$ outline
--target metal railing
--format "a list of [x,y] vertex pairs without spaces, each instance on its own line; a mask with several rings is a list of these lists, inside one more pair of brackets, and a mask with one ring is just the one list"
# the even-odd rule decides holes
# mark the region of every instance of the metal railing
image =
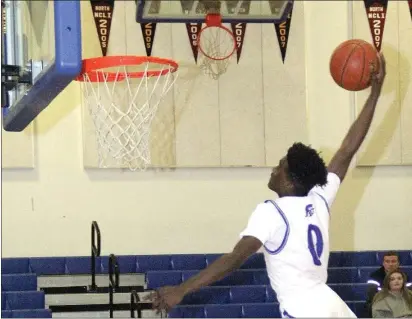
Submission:
[[114,307],[113,300],[113,295],[115,291],[115,290],[119,288],[119,281],[120,271],[118,262],[116,256],[112,253],[109,257],[109,304],[110,318],[113,318]]
[[[95,291],[97,287],[96,284],[96,257],[99,257],[101,252],[101,235],[99,227],[96,221],[92,221],[91,232],[91,282],[90,290]],[[96,243],[97,240],[97,245]]]
[[142,318],[142,311],[141,307],[139,303],[140,302],[140,298],[136,290],[132,290],[131,295],[130,312],[131,310],[131,318],[135,318],[135,311],[137,311],[137,318]]

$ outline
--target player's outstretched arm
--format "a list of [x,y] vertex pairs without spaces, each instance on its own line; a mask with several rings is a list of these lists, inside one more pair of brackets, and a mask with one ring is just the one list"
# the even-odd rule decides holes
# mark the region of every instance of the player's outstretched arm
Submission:
[[386,63],[383,55],[379,54],[380,64],[380,70],[372,70],[371,75],[371,92],[362,110],[355,121],[350,128],[339,149],[334,156],[328,166],[328,171],[336,174],[342,182],[346,174],[349,166],[352,159],[358,150],[365,138],[369,130],[375,111],[376,106],[381,93],[382,86],[386,75]]
[[261,241],[254,237],[250,236],[245,236],[237,243],[232,252],[224,255],[219,258],[206,268],[180,285],[178,286],[164,287],[156,291],[145,299],[151,299],[153,303],[153,308],[159,311],[164,310],[168,311],[176,305],[180,303],[185,295],[222,279],[232,272],[237,269],[245,262],[247,258],[258,251],[262,245]]

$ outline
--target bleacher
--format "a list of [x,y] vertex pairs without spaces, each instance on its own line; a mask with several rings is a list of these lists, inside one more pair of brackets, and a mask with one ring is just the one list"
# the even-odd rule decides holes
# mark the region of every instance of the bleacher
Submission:
[[[109,256],[95,257],[95,274],[101,289],[91,291],[87,284],[91,279],[91,257],[8,258],[2,258],[2,317],[20,318],[27,317],[48,317],[71,314],[78,315],[80,311],[108,311],[108,305],[102,305],[102,300],[107,300],[109,281]],[[241,268],[222,280],[185,297],[181,304],[170,312],[169,317],[175,318],[182,317],[217,318],[217,317],[248,318],[280,317],[275,293],[270,286],[263,255],[259,253],[248,259]],[[175,285],[189,278],[218,258],[220,254],[192,254],[188,255],[115,256],[120,274],[119,279],[120,283],[114,293],[114,308],[121,317],[130,317],[130,291],[135,290],[141,294],[165,285]],[[330,257],[328,285],[339,294],[358,316],[361,316],[366,294],[366,282],[368,274],[381,265],[382,252],[370,251],[366,252],[332,252]],[[402,267],[412,278],[412,251],[399,251]],[[84,302],[70,305],[67,296],[72,297],[81,294]],[[94,294],[102,297],[100,301],[91,302],[87,297]],[[79,281],[75,279],[83,278],[83,283],[79,285]],[[124,282],[128,288],[121,289]],[[142,276],[140,281],[133,276]],[[92,304],[101,306],[92,308]],[[108,278],[104,282],[101,278]]]

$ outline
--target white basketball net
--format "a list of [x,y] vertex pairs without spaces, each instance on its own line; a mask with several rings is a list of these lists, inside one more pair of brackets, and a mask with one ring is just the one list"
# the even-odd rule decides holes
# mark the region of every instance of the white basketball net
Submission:
[[[144,62],[139,67],[139,71],[144,71],[144,75],[140,78],[133,78],[126,76],[123,81],[107,81],[107,69],[94,71],[99,73],[102,80],[98,82],[91,82],[88,74],[84,74],[83,91],[85,100],[96,129],[96,140],[98,152],[99,167],[126,167],[133,171],[138,170],[144,171],[151,163],[150,138],[152,121],[160,104],[177,79],[177,74],[170,72],[172,68],[170,65],[161,65],[151,62]],[[127,74],[131,67],[119,66],[109,71],[119,74]],[[168,68],[169,72],[165,75],[148,76],[147,72],[151,70],[163,70]]]
[[208,75],[213,79],[217,79],[226,72],[230,63],[235,44],[235,40],[232,33],[228,30],[220,27],[211,26],[206,28],[200,33],[199,40],[199,45],[208,56],[204,55],[201,50],[199,50],[200,66],[204,73]]

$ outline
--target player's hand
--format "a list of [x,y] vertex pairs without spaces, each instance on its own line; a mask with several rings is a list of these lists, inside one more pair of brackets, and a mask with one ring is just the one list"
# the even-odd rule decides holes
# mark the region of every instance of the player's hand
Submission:
[[144,300],[148,300],[152,301],[153,307],[154,310],[158,310],[155,312],[159,313],[163,311],[169,312],[172,308],[181,302],[184,296],[184,290],[179,286],[167,286],[159,289],[144,298]]
[[386,61],[382,53],[378,53],[379,65],[379,69],[375,69],[375,67],[372,63],[371,68],[371,86],[372,90],[371,93],[373,94],[377,94],[379,95],[385,79],[386,75]]

